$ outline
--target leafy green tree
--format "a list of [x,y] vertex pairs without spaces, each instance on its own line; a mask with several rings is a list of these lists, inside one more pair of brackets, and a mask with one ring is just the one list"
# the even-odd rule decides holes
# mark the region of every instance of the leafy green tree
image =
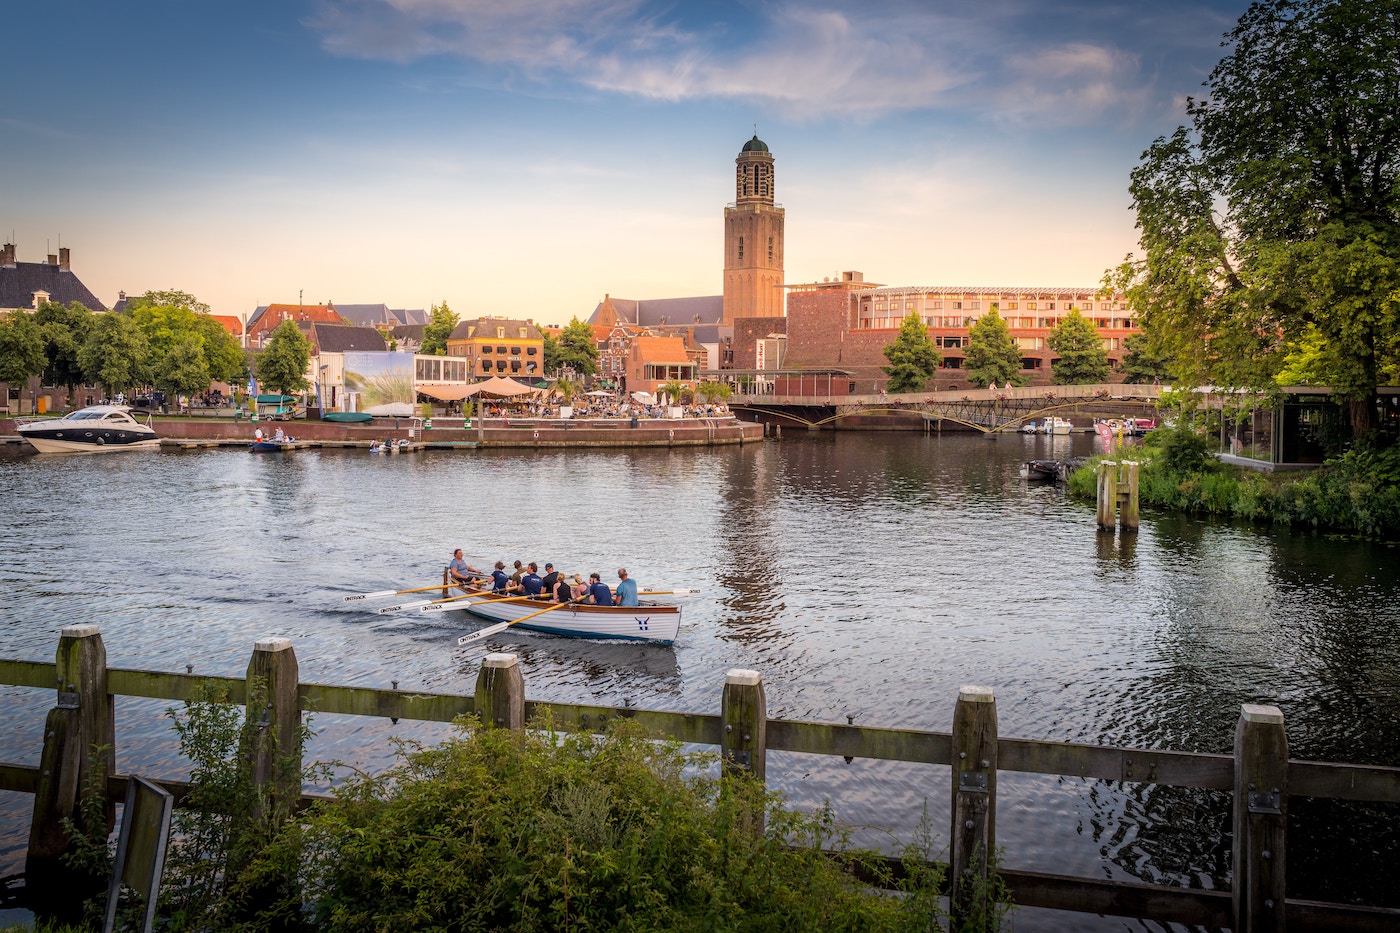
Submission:
[[1143,256],[1130,256],[1116,276],[1150,328],[1160,335],[1178,373],[1190,381],[1260,388],[1268,387],[1311,327],[1326,341],[1316,348],[1318,374],[1350,402],[1353,429],[1365,435],[1375,424],[1374,388],[1400,365],[1400,89],[1400,0],[1257,0],[1225,37],[1229,51],[1208,77],[1208,98],[1186,102],[1191,125],[1153,142],[1130,179]]
[[995,308],[980,317],[970,329],[964,364],[964,369],[970,382],[979,387],[985,387],[992,383],[1023,386],[1027,380],[1021,373],[1021,352],[1004,321]]
[[1104,345],[1093,323],[1083,317],[1077,309],[1073,309],[1054,329],[1046,342],[1059,358],[1052,363],[1054,382],[1061,385],[1101,383],[1107,380],[1110,365]]
[[196,315],[193,324],[193,335],[199,338],[201,349],[212,381],[217,381],[232,385],[246,382],[248,371],[247,359],[238,339],[228,332],[219,321],[208,315]]
[[668,396],[672,405],[687,404],[693,399],[694,393],[690,386],[680,380],[671,380],[661,385],[657,388],[658,393]]
[[581,391],[581,386],[575,382],[566,378],[560,378],[555,381],[553,388],[556,393],[560,396],[564,404],[571,404],[573,400]]
[[93,324],[93,313],[76,301],[66,306],[55,302],[44,302],[36,312],[35,319],[43,334],[47,364],[44,373],[44,381],[49,385],[64,386],[67,390],[70,403],[77,387],[85,381],[85,375],[79,360],[79,352]]
[[1170,379],[1170,374],[1167,355],[1158,347],[1149,333],[1139,332],[1128,337],[1124,342],[1124,353],[1122,364],[1126,383],[1141,384]]
[[[8,313],[0,322],[0,381],[10,386],[18,386],[22,389],[31,377],[42,373],[46,365],[45,346],[43,332],[31,313],[21,310],[15,310]],[[32,403],[37,411],[37,393]]]
[[559,342],[552,334],[547,333],[543,334],[543,357],[542,364],[544,375],[556,375],[560,370],[561,347]]
[[928,383],[935,375],[942,358],[929,336],[926,327],[917,314],[911,313],[903,319],[899,333],[893,343],[883,349],[883,354],[891,365],[880,367],[889,378],[886,390],[896,394],[923,391]]
[[715,381],[708,381],[697,384],[696,395],[706,404],[726,403],[733,393],[732,387],[726,383]]
[[271,334],[266,344],[255,359],[256,374],[263,387],[276,393],[290,395],[305,389],[310,385],[305,375],[310,358],[310,343],[301,332],[294,321],[284,320]]
[[579,375],[594,375],[598,370],[597,364],[599,353],[593,329],[590,325],[574,317],[561,333],[558,342],[558,368],[570,367]]
[[211,308],[187,292],[173,289],[169,290],[150,290],[139,296],[128,299],[126,310],[130,312],[142,306],[160,306],[182,308],[196,314],[207,315],[211,313]]
[[434,355],[446,355],[448,338],[459,322],[458,315],[452,312],[445,301],[432,306],[430,323],[425,328],[420,353]]
[[209,390],[211,379],[201,340],[198,336],[191,334],[182,338],[173,345],[155,368],[158,374],[155,386],[165,391],[172,401],[180,396],[194,397]]
[[78,359],[87,381],[102,385],[108,398],[145,382],[150,352],[146,336],[129,315],[109,313],[96,315],[87,337],[79,351]]

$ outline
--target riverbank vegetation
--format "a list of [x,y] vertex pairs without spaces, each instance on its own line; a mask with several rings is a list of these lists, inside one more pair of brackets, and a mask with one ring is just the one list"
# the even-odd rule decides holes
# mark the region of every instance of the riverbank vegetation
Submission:
[[[677,742],[654,740],[634,723],[619,720],[605,735],[560,732],[544,722],[525,734],[463,722],[457,735],[431,748],[403,742],[398,765],[379,775],[351,773],[332,800],[299,814],[275,834],[239,832],[248,811],[260,812],[237,765],[247,734],[240,708],[199,698],[173,713],[185,755],[192,759],[193,808],[179,810],[158,915],[162,930],[393,932],[430,930],[867,931],[999,930],[1008,910],[1006,892],[995,877],[970,897],[971,911],[954,926],[940,901],[943,873],[929,864],[933,836],[926,814],[915,840],[904,847],[900,880],[876,853],[853,848],[828,807],[809,813],[787,811],[778,796],[744,774],[723,775],[715,756],[686,754]],[[106,851],[105,833],[96,833],[83,856]],[[88,905],[88,918],[102,916],[101,896]]]
[[[1132,459],[1143,463],[1139,491],[1142,506],[1349,532],[1373,538],[1400,539],[1400,444],[1384,448],[1360,444],[1307,473],[1261,473],[1222,463],[1212,456],[1210,439],[1182,420],[1174,427],[1149,432],[1142,446],[1115,453],[1111,459]],[[1069,477],[1070,493],[1089,499],[1096,498],[1095,463],[1104,457],[1097,457]]]

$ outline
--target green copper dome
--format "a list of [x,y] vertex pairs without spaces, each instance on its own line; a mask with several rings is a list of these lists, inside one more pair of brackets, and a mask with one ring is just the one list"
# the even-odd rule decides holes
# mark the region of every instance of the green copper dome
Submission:
[[769,152],[769,147],[755,135],[752,139],[745,143],[742,148],[741,152]]

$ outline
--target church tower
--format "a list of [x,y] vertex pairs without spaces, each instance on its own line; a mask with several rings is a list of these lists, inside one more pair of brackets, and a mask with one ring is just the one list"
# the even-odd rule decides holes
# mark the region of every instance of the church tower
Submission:
[[732,326],[736,318],[784,316],[783,261],[784,210],[774,204],[774,160],[766,144],[755,136],[743,146],[736,160],[736,196],[734,204],[725,208],[725,260],[723,306],[723,324]]

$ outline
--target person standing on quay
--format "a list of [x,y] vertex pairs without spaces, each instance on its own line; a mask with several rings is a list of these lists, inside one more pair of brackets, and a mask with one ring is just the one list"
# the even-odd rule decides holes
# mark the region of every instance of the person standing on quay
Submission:
[[617,584],[613,603],[618,606],[631,607],[639,606],[638,592],[636,582],[630,579],[626,568],[619,568],[618,573],[620,582]]

